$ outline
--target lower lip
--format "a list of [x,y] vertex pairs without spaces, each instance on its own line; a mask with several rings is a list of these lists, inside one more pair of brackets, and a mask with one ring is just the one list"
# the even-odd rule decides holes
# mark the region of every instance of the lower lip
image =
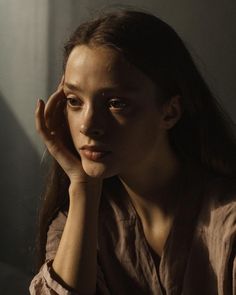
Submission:
[[81,152],[85,158],[86,158],[92,161],[100,161],[107,157],[107,156],[111,154],[111,152],[103,152],[93,151],[84,149],[82,150],[81,151]]

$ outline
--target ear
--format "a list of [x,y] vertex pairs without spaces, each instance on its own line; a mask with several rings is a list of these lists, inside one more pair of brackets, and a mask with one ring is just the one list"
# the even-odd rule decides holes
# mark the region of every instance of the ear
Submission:
[[172,128],[178,121],[181,117],[182,114],[181,97],[180,95],[178,95],[171,97],[171,98],[167,103],[162,106],[162,117],[161,124],[162,128],[167,130]]

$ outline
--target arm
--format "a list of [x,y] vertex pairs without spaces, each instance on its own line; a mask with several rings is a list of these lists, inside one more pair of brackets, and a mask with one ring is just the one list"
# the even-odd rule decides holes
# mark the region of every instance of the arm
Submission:
[[61,124],[64,116],[64,108],[63,103],[64,99],[63,84],[63,79],[57,90],[49,99],[45,107],[44,101],[39,101],[36,111],[36,128],[43,139],[50,153],[58,162],[70,179],[69,195],[70,199],[70,204],[68,216],[58,248],[53,259],[52,265],[48,263],[43,266],[39,278],[38,287],[43,282],[42,276],[47,276],[46,265],[50,268],[50,279],[51,285],[56,285],[55,281],[60,284],[60,288],[51,286],[52,292],[44,286],[40,291],[32,291],[32,294],[72,294],[65,290],[74,290],[81,294],[95,294],[96,290],[97,256],[97,225],[98,213],[102,183],[102,179],[96,179],[89,177],[84,171],[79,156],[71,152],[67,147],[63,139],[65,125]]
[[[52,265],[57,252],[67,220],[67,216],[63,212],[59,212],[55,219],[54,219],[50,225],[47,236],[46,255],[46,259],[39,272],[35,276],[31,282],[30,289],[30,294],[33,295],[77,295],[84,294],[76,291],[73,292],[58,276],[56,279]],[[96,294],[103,295],[110,295],[110,291],[108,290],[107,285],[104,278],[102,269],[98,261],[96,265],[97,270],[96,279]]]
[[55,273],[67,286],[78,291],[81,294],[95,294],[96,290],[96,276],[97,268],[96,270],[97,258],[97,225],[99,201],[96,195],[100,195],[100,187],[84,187],[81,189],[79,185],[71,184],[70,189],[70,205],[67,219],[61,240],[52,266]]

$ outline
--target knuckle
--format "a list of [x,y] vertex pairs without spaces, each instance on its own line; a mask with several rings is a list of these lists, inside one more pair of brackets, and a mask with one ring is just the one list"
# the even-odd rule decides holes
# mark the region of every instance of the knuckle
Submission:
[[35,110],[35,116],[38,117],[40,116],[40,110],[41,109],[37,108]]

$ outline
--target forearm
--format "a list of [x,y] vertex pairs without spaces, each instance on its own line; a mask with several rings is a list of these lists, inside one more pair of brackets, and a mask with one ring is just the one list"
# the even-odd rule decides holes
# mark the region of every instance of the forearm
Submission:
[[69,191],[70,195],[70,205],[67,219],[61,240],[53,263],[53,270],[63,281],[65,283],[72,288],[78,290],[80,294],[95,294],[96,290],[96,276],[97,254],[97,225],[100,196],[100,187],[84,188],[82,189],[77,186],[71,186]]

